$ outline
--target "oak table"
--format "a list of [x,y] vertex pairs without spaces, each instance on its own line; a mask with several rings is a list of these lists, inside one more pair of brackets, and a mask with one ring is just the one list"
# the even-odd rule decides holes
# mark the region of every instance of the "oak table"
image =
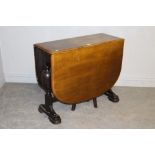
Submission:
[[113,87],[119,76],[121,69],[123,53],[124,39],[101,33],[100,34],[96,34],[66,39],[47,42],[34,44],[35,65],[36,73],[37,80],[40,87],[45,90],[45,104],[41,104],[38,109],[40,113],[44,112],[47,116],[48,114],[49,119],[53,124],[57,124],[61,123],[61,119],[59,115],[54,111],[53,106],[53,102],[59,101],[65,104],[71,104],[72,106],[71,110],[75,110],[76,104],[91,100],[92,98],[94,105],[95,109],[97,106],[97,97],[105,94],[111,102],[119,102],[119,97],[113,92],[111,88]]

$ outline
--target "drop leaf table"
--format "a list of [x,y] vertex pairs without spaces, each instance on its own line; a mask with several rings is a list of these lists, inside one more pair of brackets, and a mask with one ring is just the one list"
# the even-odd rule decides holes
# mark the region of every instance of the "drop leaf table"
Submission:
[[119,102],[119,97],[111,90],[117,80],[119,76],[121,69],[123,53],[124,39],[101,33],[100,34],[96,34],[78,37],[66,39],[47,42],[34,44],[35,65],[37,81],[40,87],[45,90],[45,104],[41,104],[38,109],[40,113],[44,112],[48,117],[53,124],[57,124],[61,123],[61,119],[59,115],[55,112],[53,106],[53,102],[58,101],[63,103],[72,105],[72,110],[75,110],[77,104],[80,103],[91,100],[93,100],[94,106],[97,109],[97,98],[103,94],[107,96],[110,101],[115,102]]

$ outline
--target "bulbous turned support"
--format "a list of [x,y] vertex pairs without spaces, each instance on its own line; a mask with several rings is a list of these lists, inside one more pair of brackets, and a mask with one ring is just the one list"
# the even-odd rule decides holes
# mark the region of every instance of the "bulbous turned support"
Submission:
[[47,64],[46,66],[46,69],[42,71],[41,75],[41,79],[43,83],[45,92],[46,92],[45,95],[45,104],[41,104],[38,109],[40,113],[45,113],[48,117],[50,121],[54,124],[58,124],[61,123],[61,119],[59,115],[57,114],[56,113],[53,108],[53,103],[55,100],[56,99],[52,97],[51,90],[51,81],[50,68]]
[[108,98],[110,101],[115,102],[119,102],[119,98],[118,95],[116,95],[111,89],[109,90],[108,91],[104,93]]

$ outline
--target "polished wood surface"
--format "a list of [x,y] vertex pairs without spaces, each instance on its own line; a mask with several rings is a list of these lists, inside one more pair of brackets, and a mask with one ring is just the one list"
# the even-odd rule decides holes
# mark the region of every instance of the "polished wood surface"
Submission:
[[108,90],[114,85],[118,78],[121,70],[123,51],[124,40],[115,37],[109,40],[101,42],[97,42],[93,45],[70,49],[66,49],[58,52],[54,52],[51,56],[51,72],[52,90],[54,95],[59,100],[65,103],[70,104],[74,104],[91,99],[97,97],[101,95]]
[[[60,40],[42,43],[36,44],[35,43],[34,48],[40,50],[44,53],[49,54],[49,60],[45,63],[50,65],[51,73],[51,89],[53,94],[56,98],[64,103],[69,104],[74,104],[95,98],[101,95],[105,92],[112,88],[119,76],[121,69],[122,59],[123,53],[124,39],[100,33],[100,34],[91,35],[79,37]],[[42,60],[47,60],[46,58]],[[44,65],[41,67],[44,68]],[[40,70],[38,74],[40,74]]]
[[119,102],[119,97],[111,89],[117,80],[119,76],[121,69],[123,53],[124,39],[119,38],[104,34],[94,34],[96,35],[91,35],[79,37],[60,40],[42,43],[36,44],[34,46],[35,65],[36,73],[37,80],[40,87],[44,89],[45,93],[45,104],[41,104],[38,109],[40,113],[43,113],[47,115],[49,119],[53,124],[57,124],[61,123],[61,119],[59,115],[55,112],[53,105],[54,101],[60,101],[64,103],[72,105],[72,110],[74,111],[76,107],[76,104],[85,101],[93,100],[94,107],[97,108],[97,97],[103,94],[107,96],[110,101],[115,102]]
[[36,47],[51,54],[55,53],[56,52],[63,51],[61,50],[66,51],[67,51],[71,49],[81,48],[84,47],[91,46],[102,43],[111,41],[115,40],[120,39],[120,38],[109,35],[103,33],[99,33],[99,34],[90,35],[79,37],[72,38],[59,40],[47,42],[35,44],[34,47]]

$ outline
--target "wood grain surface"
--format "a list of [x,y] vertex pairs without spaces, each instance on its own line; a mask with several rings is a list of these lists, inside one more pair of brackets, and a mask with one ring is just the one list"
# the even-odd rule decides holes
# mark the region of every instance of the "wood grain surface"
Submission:
[[[69,104],[75,104],[87,100],[100,96],[114,85],[118,78],[121,70],[123,51],[124,39],[113,37],[108,37],[100,34],[93,37],[88,41],[92,40],[91,45],[84,46],[86,42],[82,40],[82,41],[77,42],[74,40],[67,44],[65,47],[60,44],[59,52],[53,52],[51,55],[51,73],[52,89],[54,96],[64,103]],[[53,49],[58,48],[58,45],[53,46],[52,43],[49,48],[55,47]],[[68,45],[72,45],[72,42],[76,42],[72,48]],[[45,50],[51,52],[52,50],[47,49]],[[90,37],[85,37],[88,38]],[[44,48],[46,47],[41,47]]]
[[46,42],[42,43],[34,44],[34,47],[36,47],[50,54],[52,54],[56,52],[62,51],[62,50],[67,52],[68,50],[72,49],[76,49],[82,47],[84,47],[92,45],[92,46],[98,44],[114,40],[118,39],[120,38],[116,37],[102,33],[98,33],[100,34],[96,34],[83,36],[73,38],[58,40]]

